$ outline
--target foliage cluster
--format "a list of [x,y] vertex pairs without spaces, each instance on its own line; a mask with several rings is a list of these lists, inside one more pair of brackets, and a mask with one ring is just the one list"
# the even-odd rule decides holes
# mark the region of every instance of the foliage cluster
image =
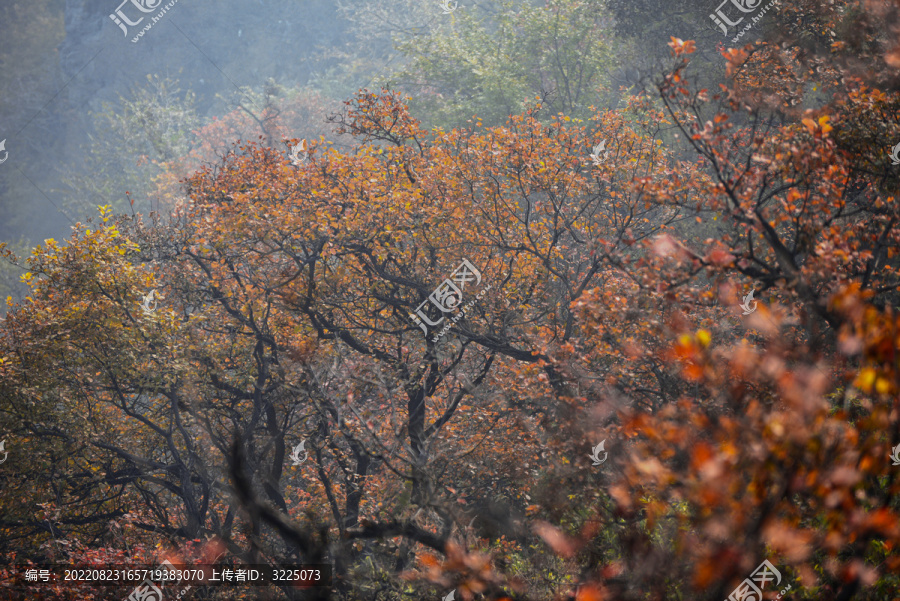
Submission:
[[[236,144],[214,164],[198,165],[167,214],[124,216],[102,206],[99,220],[79,224],[65,245],[49,239],[27,259],[29,298],[12,304],[0,330],[0,419],[11,458],[0,467],[0,557],[80,563],[216,557],[248,563],[334,563],[334,589],[278,590],[281,599],[437,599],[453,588],[461,599],[619,601],[725,598],[765,558],[778,567],[794,598],[881,601],[900,591],[900,474],[888,457],[900,437],[900,320],[895,309],[900,288],[900,174],[885,152],[900,135],[896,4],[848,1],[828,11],[801,0],[789,12],[818,30],[814,40],[792,38],[721,51],[728,82],[714,91],[692,82],[696,42],[671,38],[669,62],[652,93],[629,95],[618,108],[568,116],[539,102],[500,124],[474,119],[467,127],[430,128],[414,117],[409,97],[389,89],[360,91],[331,122],[353,145],[310,140],[308,160],[293,166],[271,136]],[[463,301],[485,292],[438,342],[409,318],[465,258],[480,272],[463,290]],[[251,125],[241,114],[208,130],[219,141]],[[587,450],[605,439],[609,461],[592,467]],[[77,594],[47,586],[34,597],[50,601]],[[298,466],[288,456],[301,440],[310,456]],[[755,311],[743,316],[737,303],[753,289]],[[219,589],[199,594],[236,599],[249,593]],[[161,295],[154,311],[140,306],[151,289]],[[587,156],[604,139],[608,150],[596,163]],[[101,591],[82,590],[78,599],[103,599]]]

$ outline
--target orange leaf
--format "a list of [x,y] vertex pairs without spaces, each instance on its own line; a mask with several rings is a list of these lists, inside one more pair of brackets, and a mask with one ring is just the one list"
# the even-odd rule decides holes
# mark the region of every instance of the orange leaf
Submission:
[[810,133],[814,134],[817,128],[816,122],[808,118],[804,118],[802,121],[803,125],[806,126]]
[[602,601],[603,598],[598,588],[592,584],[588,584],[579,588],[576,594],[576,601]]
[[532,527],[535,533],[542,538],[549,547],[556,553],[565,557],[573,557],[576,551],[576,546],[574,542],[559,529],[544,521],[538,521]]

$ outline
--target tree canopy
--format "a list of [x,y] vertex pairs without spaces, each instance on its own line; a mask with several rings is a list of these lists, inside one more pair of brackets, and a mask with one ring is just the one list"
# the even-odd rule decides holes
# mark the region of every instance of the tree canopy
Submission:
[[[103,205],[97,217],[78,224],[65,244],[49,239],[24,260],[28,298],[11,304],[0,329],[0,417],[11,459],[0,467],[0,552],[9,562],[54,561],[75,565],[154,563],[162,558],[285,565],[333,563],[333,588],[279,589],[275,598],[356,600],[438,598],[540,600],[753,599],[735,594],[766,560],[793,599],[882,600],[900,591],[900,466],[900,360],[897,316],[900,170],[889,156],[900,135],[896,4],[846,2],[828,11],[803,0],[781,8],[784,17],[815,24],[815,36],[787,27],[775,38],[720,52],[727,83],[710,90],[691,64],[698,42],[670,37],[668,63],[651,90],[626,94],[616,108],[596,109],[563,94],[560,106],[537,96],[502,123],[476,118],[454,129],[423,125],[408,94],[397,89],[361,90],[330,121],[345,144],[309,137],[302,161],[287,158],[300,138],[244,140],[215,162],[195,166],[169,213],[123,215]],[[44,587],[40,599],[104,599],[102,589]],[[215,588],[198,593],[212,599],[256,598],[253,589]],[[0,589],[20,590],[2,565]]]

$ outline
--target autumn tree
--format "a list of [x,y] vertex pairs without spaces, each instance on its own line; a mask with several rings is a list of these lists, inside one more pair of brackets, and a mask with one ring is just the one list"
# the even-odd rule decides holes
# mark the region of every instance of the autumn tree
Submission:
[[[599,288],[577,302],[589,339],[608,336],[625,322],[621,305],[658,297],[659,322],[671,341],[665,348],[633,345],[631,356],[660,355],[681,392],[658,411],[628,406],[617,434],[623,450],[610,492],[614,505],[598,500],[592,514],[570,540],[555,530],[549,538],[561,552],[581,558],[595,555],[605,525],[624,520],[620,556],[582,565],[594,575],[581,591],[594,598],[662,598],[676,582],[714,599],[724,597],[766,557],[780,566],[803,598],[872,599],[896,590],[897,490],[889,457],[897,432],[895,342],[885,343],[894,330],[897,174],[889,170],[886,149],[865,143],[872,134],[897,138],[893,93],[868,88],[876,69],[852,69],[841,63],[842,42],[833,44],[838,59],[812,73],[830,74],[834,101],[815,110],[797,110],[813,76],[770,59],[798,54],[795,49],[760,44],[723,53],[735,82],[718,96],[690,86],[686,69],[694,42],[671,41],[676,64],[659,86],[669,113],[710,179],[688,182],[672,175],[645,189],[650,202],[694,212],[699,222],[714,221],[717,235],[702,241],[668,234],[653,241],[633,270],[632,302]],[[750,287],[765,299],[737,332],[728,314],[709,305],[735,303]],[[873,52],[869,63],[884,64],[885,56]],[[708,292],[696,280],[713,282]]]
[[[349,151],[312,139],[298,166],[276,145],[253,141],[236,145],[216,164],[203,167],[186,181],[185,200],[166,218],[113,217],[103,208],[101,223],[80,225],[65,246],[49,240],[28,259],[30,298],[12,307],[0,336],[4,418],[27,452],[44,458],[34,469],[37,482],[59,481],[51,495],[17,475],[18,507],[3,499],[8,550],[41,556],[43,543],[76,540],[101,546],[107,523],[130,523],[129,541],[164,539],[179,551],[196,539],[226,550],[229,560],[277,564],[322,561],[335,564],[337,599],[420,598],[455,588],[462,599],[723,599],[766,558],[797,598],[880,599],[897,589],[897,481],[888,457],[898,432],[896,334],[896,171],[870,141],[899,138],[895,91],[877,68],[890,65],[892,46],[876,35],[862,69],[843,61],[841,39],[828,55],[765,43],[722,52],[730,83],[714,92],[692,84],[693,41],[670,40],[671,59],[654,96],[633,95],[621,109],[595,112],[587,123],[534,106],[500,126],[475,120],[465,129],[429,130],[411,115],[407,96],[388,90],[362,91],[331,121],[354,141]],[[859,22],[894,27],[877,8],[866,5]],[[592,466],[587,452],[603,439],[610,457]],[[326,598],[330,593],[283,590],[285,597]],[[810,74],[787,59],[822,64]],[[820,103],[819,84],[833,95]]]
[[[521,537],[517,525],[498,517],[528,510],[529,485],[515,475],[543,463],[541,428],[552,427],[558,413],[552,393],[569,395],[566,374],[548,364],[543,342],[573,330],[570,305],[598,275],[603,257],[651,235],[661,223],[677,221],[677,212],[642,208],[623,185],[640,162],[662,160],[665,152],[651,140],[659,116],[639,101],[632,109],[640,127],[611,114],[600,119],[621,146],[601,180],[585,162],[583,153],[596,142],[580,127],[567,130],[562,120],[546,127],[530,114],[513,120],[508,127],[431,135],[420,128],[396,95],[363,93],[337,122],[362,140],[359,154],[345,155],[323,147],[311,149],[309,162],[298,169],[268,148],[249,145],[228,156],[221,168],[204,170],[189,182],[190,199],[167,224],[122,223],[78,231],[70,247],[41,249],[33,260],[34,293],[44,301],[23,312],[10,349],[41,343],[40,314],[68,316],[63,328],[94,329],[56,343],[74,345],[85,363],[71,384],[86,405],[66,404],[64,410],[111,420],[84,426],[96,432],[112,428],[122,437],[87,438],[90,461],[103,464],[102,478],[129,490],[120,507],[138,503],[148,520],[134,525],[179,540],[211,535],[225,541],[231,553],[245,559],[312,558],[324,552],[325,540],[284,527],[288,517],[332,529],[340,541],[339,568],[358,562],[359,554],[378,550],[379,572],[404,570],[416,543],[445,553],[470,517],[458,501],[484,510],[477,525],[485,535]],[[472,312],[438,343],[410,319],[442,274],[450,274],[463,258],[478,268],[486,292]],[[301,475],[303,486],[287,483],[286,456],[297,441],[307,439],[316,470]],[[469,588],[500,590],[503,579],[478,572],[459,575]],[[164,308],[150,317],[141,312],[138,301],[152,289],[160,291]],[[9,369],[13,379],[35,372],[22,352]],[[49,378],[40,384],[62,394],[53,364],[38,369]],[[89,316],[56,304],[88,303]],[[536,375],[543,374],[542,394],[527,389]],[[83,273],[77,295],[68,290],[75,273]],[[514,451],[502,451],[510,437],[525,442]],[[17,389],[24,398],[38,393],[24,384]],[[99,334],[109,327],[118,329],[118,339]],[[503,495],[485,493],[500,484],[507,489]],[[537,421],[521,413],[536,410]]]

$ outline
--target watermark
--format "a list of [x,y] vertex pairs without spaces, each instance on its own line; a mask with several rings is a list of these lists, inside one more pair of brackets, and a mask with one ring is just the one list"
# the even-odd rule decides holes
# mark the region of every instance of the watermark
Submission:
[[158,305],[157,299],[161,299],[162,298],[155,289],[143,297],[140,306],[143,312],[146,317],[152,317]]
[[[751,21],[743,27],[731,41],[735,43],[748,31],[774,6],[780,2],[780,0],[771,0],[768,4],[761,8],[762,0],[724,0],[713,13],[709,15],[717,27],[721,29],[722,33],[727,36],[729,33],[729,27],[736,27],[743,22],[746,15],[756,12]],[[724,11],[723,7],[730,4],[740,12],[735,12],[734,10]],[[745,15],[734,21],[729,19],[729,14],[732,16]]]
[[442,0],[440,6],[444,14],[450,14],[454,12],[458,7],[458,0],[453,0],[451,5],[451,0]]
[[[893,165],[900,165],[900,143],[892,148],[891,153],[888,155],[891,160]],[[0,151],[3,148],[2,143],[0,143]]]
[[[294,447],[292,453],[289,457],[292,461],[294,466],[299,466],[308,459],[308,453],[305,449],[305,439],[298,444],[298,445]],[[303,454],[302,459],[300,455],[301,451]]]
[[[892,465],[896,466],[900,465],[900,443],[898,445],[892,448],[892,452],[890,456],[889,456],[892,461]],[[0,450],[2,450],[2,443],[0,443]]]
[[50,582],[50,569],[28,569],[25,573],[25,580],[29,582],[37,582],[39,579],[43,582]]
[[0,151],[4,152],[4,154],[2,160],[0,160],[0,164],[4,163],[8,158],[8,151],[5,150],[5,147],[6,139],[3,139],[0,143]]
[[291,151],[289,157],[293,165],[299,167],[301,166],[302,162],[308,160],[308,151],[307,142],[304,138],[299,144],[291,147]]
[[[445,324],[441,332],[433,337],[432,342],[436,342],[446,334],[452,326],[465,316],[467,311],[493,286],[489,285],[477,293],[475,299],[462,307],[463,292],[466,284],[474,280],[476,286],[480,284],[482,279],[481,273],[465,257],[458,268],[437,288],[429,296],[427,300],[422,302],[416,310],[416,314],[409,313],[411,318],[423,331],[428,337],[428,326],[434,327],[440,325],[445,319],[447,314],[457,312],[455,316]],[[423,308],[429,301],[443,313],[437,321],[432,321],[424,311]]]
[[[780,573],[768,560],[764,560],[754,571],[749,578],[745,579],[738,587],[733,590],[726,601],[762,601],[763,597],[762,589],[766,588],[767,584],[773,580],[776,587],[780,584],[782,577]],[[789,583],[784,590],[783,588],[776,599],[781,599],[786,592],[792,587]]]
[[[133,590],[126,601],[164,601],[165,597],[162,590],[154,584],[154,580],[164,581],[163,588],[169,583],[176,584],[181,581],[173,582],[176,578],[179,572],[173,564],[167,560],[164,560],[159,567],[151,572],[152,578],[147,578]],[[175,599],[181,599],[192,586],[189,585],[178,593]]]
[[608,151],[605,146],[607,141],[603,140],[592,149],[592,152],[589,156],[592,161],[594,166],[600,166],[601,164],[606,158]]
[[[757,307],[757,303],[754,299],[754,290],[751,290],[750,293],[743,297],[743,302],[739,305],[743,310],[743,315],[749,315],[755,311]],[[752,307],[749,305],[752,301]]]
[[[608,452],[605,452],[605,439],[600,443],[592,448],[592,452],[589,456],[593,461],[593,466],[597,466],[600,465],[606,461],[608,456]],[[599,457],[599,453],[604,451],[602,460]]]
[[132,15],[136,16],[142,13],[145,15],[160,10],[155,16],[151,17],[151,21],[144,26],[131,40],[132,43],[137,43],[141,37],[153,27],[179,0],[171,0],[164,6],[160,8],[163,0],[124,0],[114,12],[108,16],[123,32],[126,38],[129,34],[128,27],[136,27],[144,21],[145,16],[140,16],[136,21],[132,21],[126,14],[123,8],[129,4],[136,8],[138,12],[130,11]]
[[455,593],[456,589],[453,589],[449,594],[442,598],[442,601],[454,601],[455,597]]
[[0,464],[4,463],[6,461],[8,454],[9,453],[5,451],[5,440],[1,441],[0,442],[0,453],[3,453],[3,457],[1,461],[0,459]]

